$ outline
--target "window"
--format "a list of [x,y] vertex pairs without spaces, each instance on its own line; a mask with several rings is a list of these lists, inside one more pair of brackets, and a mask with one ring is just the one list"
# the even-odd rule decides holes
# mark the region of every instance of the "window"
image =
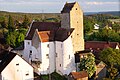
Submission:
[[28,76],[29,75],[29,71],[27,71],[25,75]]
[[46,57],[49,58],[49,54],[46,54]]
[[69,58],[70,60],[70,56],[69,54]]
[[61,63],[60,66],[61,68]]
[[72,36],[71,37],[72,39]]
[[77,35],[79,35],[78,33]]
[[77,11],[77,8],[76,9]]
[[62,45],[61,43],[61,47],[62,49]]
[[16,66],[19,66],[19,63],[17,63]]
[[56,52],[56,56],[57,58],[57,54]]
[[32,50],[30,50],[30,53],[32,53]]
[[31,42],[28,42],[28,46],[30,43]]
[[47,44],[48,49],[49,48],[49,44]]
[[30,50],[29,58],[31,58],[32,54],[32,50]]

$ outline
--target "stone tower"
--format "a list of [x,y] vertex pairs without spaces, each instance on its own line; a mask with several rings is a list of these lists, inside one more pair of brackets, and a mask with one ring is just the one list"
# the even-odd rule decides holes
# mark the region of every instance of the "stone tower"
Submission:
[[80,7],[78,3],[79,2],[69,3],[65,2],[67,3],[65,4],[62,11],[61,12],[61,27],[66,28],[70,29],[68,28],[74,28],[74,30],[72,34],[71,35],[73,46],[74,52],[84,50],[84,42],[83,27],[83,12]]

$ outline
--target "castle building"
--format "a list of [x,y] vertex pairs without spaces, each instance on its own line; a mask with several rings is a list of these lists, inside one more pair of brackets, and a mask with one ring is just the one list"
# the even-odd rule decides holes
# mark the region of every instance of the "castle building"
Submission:
[[78,51],[84,50],[84,46],[83,29],[83,13],[78,3],[76,2],[72,3],[66,3],[64,6],[64,7],[61,12],[61,21],[60,23],[52,22],[37,22],[33,21],[31,24],[29,29],[26,35],[26,37],[24,41],[24,50],[22,55],[26,60],[27,61],[35,67],[35,71],[39,74],[47,74],[51,73],[55,71],[60,74],[63,75],[67,74],[67,75],[71,72],[72,72],[76,71],[75,60],[74,54]]

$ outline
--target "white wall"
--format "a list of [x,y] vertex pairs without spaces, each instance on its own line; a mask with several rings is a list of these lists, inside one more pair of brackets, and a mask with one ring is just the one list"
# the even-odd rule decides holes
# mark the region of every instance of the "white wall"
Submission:
[[75,65],[75,59],[74,55],[75,51],[74,53],[73,48],[71,36],[69,36],[63,43],[63,58],[64,56],[63,60],[65,61],[63,63],[64,67],[63,65],[64,74],[68,74],[67,75],[71,72],[75,71],[76,70]]
[[31,44],[32,46],[31,40],[24,40],[24,51],[23,56],[26,61],[29,62],[29,56],[30,58],[29,54],[30,56],[30,50],[32,50]]
[[[6,67],[2,72],[1,74],[2,76],[2,80],[33,80],[33,67],[31,66],[25,61],[20,57],[17,55],[13,58],[13,59]],[[26,75],[27,74],[29,75]]]
[[63,75],[63,46],[62,48],[63,44],[64,43],[57,41],[56,42],[56,72],[62,75]]
[[54,46],[54,42],[43,42],[45,43],[41,43],[41,51],[42,63],[40,65],[39,72],[42,74],[46,74],[54,72],[55,68],[55,57]]
[[71,37],[70,37],[63,42],[56,41],[56,51],[57,55],[56,60],[56,72],[57,72],[62,75],[67,74],[67,75],[71,72],[76,70],[75,65],[75,61],[73,49]]

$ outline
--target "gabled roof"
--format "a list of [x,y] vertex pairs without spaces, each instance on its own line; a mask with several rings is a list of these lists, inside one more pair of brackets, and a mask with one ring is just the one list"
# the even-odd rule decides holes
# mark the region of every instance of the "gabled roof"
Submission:
[[45,31],[52,30],[56,30],[60,27],[60,23],[52,22],[33,22],[29,31],[28,34],[25,39],[27,40],[31,40],[33,36],[36,29],[38,29],[38,31]]
[[110,47],[115,49],[118,44],[119,46],[119,43],[117,42],[110,42],[98,41],[88,41],[86,42],[85,43],[85,49],[91,49],[89,48],[95,49],[99,48],[103,50],[104,49]]
[[4,69],[11,61],[16,55],[17,54],[7,51],[3,50],[3,51],[0,55],[0,74]]
[[[4,70],[7,65],[11,62],[16,55],[18,55],[20,57],[17,53],[10,52],[6,50],[2,50],[2,52],[0,54],[0,73]],[[29,63],[22,58],[23,60],[31,66]]]
[[85,49],[90,50],[91,50],[93,54],[94,54],[97,59],[99,59],[99,55],[101,55],[99,53],[103,50],[110,47],[110,48],[114,48],[115,49],[118,44],[118,46],[120,49],[119,44],[118,42],[111,42],[97,41],[88,41],[86,42],[85,43]]
[[82,71],[78,72],[72,72],[71,71],[70,76],[71,74],[74,79],[78,79],[88,77],[88,75],[86,71]]
[[69,13],[71,11],[73,7],[76,2],[71,3],[67,3],[67,1],[63,8],[61,12],[62,13]]
[[32,39],[34,35],[34,34],[36,30],[39,36],[40,40],[40,41],[44,42],[55,41],[63,41],[67,39],[73,31],[74,29],[73,28],[69,29],[61,28],[59,23],[55,23],[51,22],[53,23],[49,22],[33,22],[33,23],[27,36],[25,39],[28,40],[32,40]]
[[39,31],[38,34],[41,42],[45,42],[54,41],[63,41],[67,39],[70,35],[74,29],[70,29],[58,28],[55,32],[54,30],[48,31]]

